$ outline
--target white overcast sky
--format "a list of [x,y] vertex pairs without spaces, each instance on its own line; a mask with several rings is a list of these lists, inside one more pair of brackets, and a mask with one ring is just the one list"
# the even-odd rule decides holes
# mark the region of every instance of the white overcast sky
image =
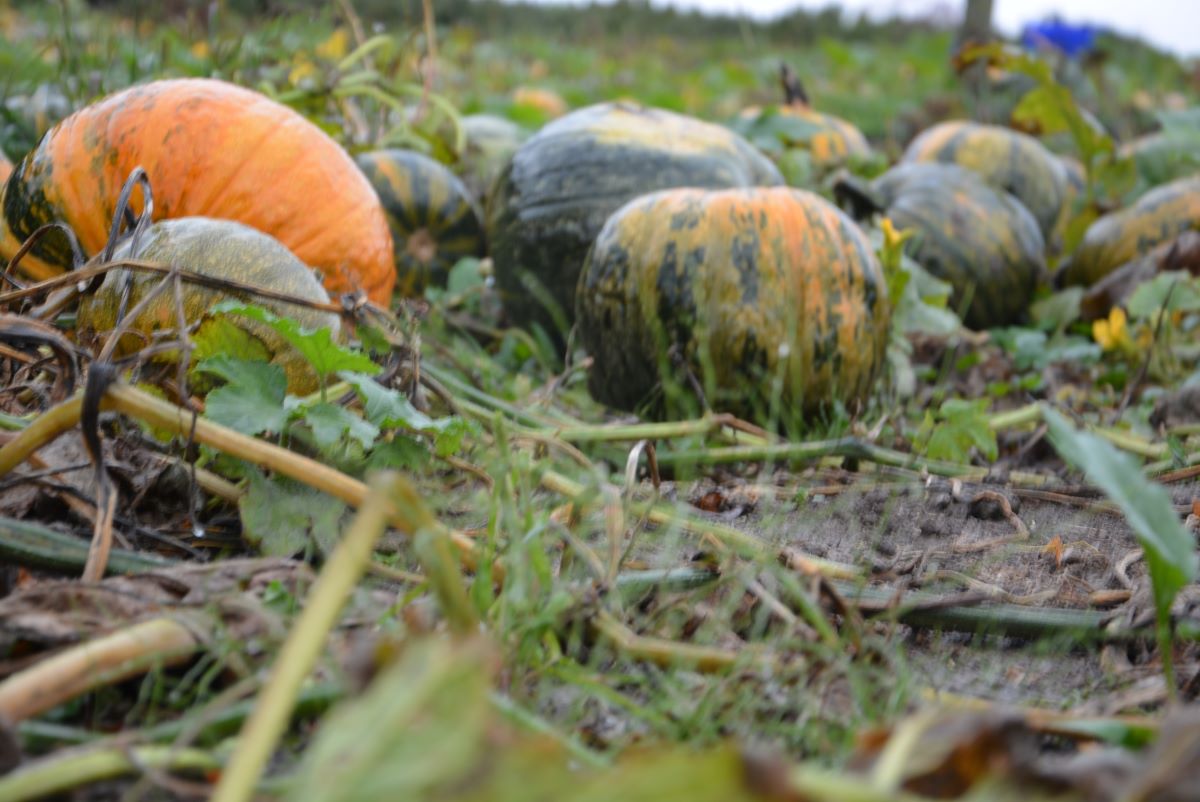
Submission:
[[[1003,33],[1015,36],[1025,22],[1043,19],[1052,13],[1072,22],[1091,22],[1109,26],[1122,32],[1141,36],[1163,48],[1184,56],[1200,56],[1200,0],[994,0],[994,22]],[[856,14],[865,8],[878,15],[901,14],[928,15],[931,9],[941,15],[960,15],[964,0],[807,0],[651,0],[655,5],[746,14],[767,19],[798,7],[817,8],[838,5]],[[537,0],[541,2],[585,2],[589,0]]]

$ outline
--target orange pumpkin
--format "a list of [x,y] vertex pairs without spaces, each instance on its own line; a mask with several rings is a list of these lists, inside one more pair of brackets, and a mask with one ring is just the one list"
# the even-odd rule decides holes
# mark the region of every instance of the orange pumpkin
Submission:
[[[4,188],[2,255],[8,259],[31,232],[44,223],[56,220],[68,223],[89,255],[103,247],[120,189],[135,166],[144,168],[154,189],[154,219],[200,216],[237,221],[275,237],[304,262],[322,272],[326,288],[333,293],[362,289],[376,304],[388,304],[395,280],[391,239],[384,211],[370,184],[339,145],[300,114],[256,92],[212,79],[163,80],[123,91],[79,111],[58,124],[16,168]],[[64,241],[46,236],[20,266],[38,279],[59,273],[70,264]]]
[[4,154],[0,153],[0,182],[7,181],[13,170],[13,165]]

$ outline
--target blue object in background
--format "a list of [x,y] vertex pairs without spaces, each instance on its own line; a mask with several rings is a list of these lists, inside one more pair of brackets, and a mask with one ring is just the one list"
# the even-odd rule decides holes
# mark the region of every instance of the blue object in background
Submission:
[[1097,30],[1089,25],[1074,25],[1057,20],[1048,20],[1043,22],[1027,24],[1023,30],[1022,39],[1023,44],[1027,49],[1037,50],[1053,47],[1069,57],[1073,57],[1089,52],[1094,46]]

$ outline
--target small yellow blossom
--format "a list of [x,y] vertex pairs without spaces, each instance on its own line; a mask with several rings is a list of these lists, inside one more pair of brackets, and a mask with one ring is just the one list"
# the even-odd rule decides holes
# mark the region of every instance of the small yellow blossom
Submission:
[[1093,324],[1093,338],[1106,352],[1119,349],[1124,350],[1129,350],[1133,344],[1130,338],[1125,311],[1120,307],[1113,307],[1107,319],[1096,320]]
[[338,28],[326,39],[315,47],[315,55],[327,61],[339,61],[347,55],[349,47],[349,36],[345,28]]
[[880,257],[884,267],[890,270],[899,268],[904,244],[914,233],[911,229],[897,230],[890,218],[884,217],[881,222],[881,228],[883,236],[883,240]]
[[296,59],[288,77],[289,83],[294,86],[298,86],[304,81],[317,75],[318,71],[315,65],[306,58],[301,56]]
[[208,57],[210,53],[209,45],[207,41],[202,40],[194,43],[190,49],[191,54],[197,58],[202,59]]

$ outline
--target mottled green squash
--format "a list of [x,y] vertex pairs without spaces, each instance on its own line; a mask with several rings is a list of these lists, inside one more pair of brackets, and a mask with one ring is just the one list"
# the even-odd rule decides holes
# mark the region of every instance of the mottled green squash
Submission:
[[1148,192],[1128,208],[1103,216],[1089,226],[1079,246],[1062,267],[1059,280],[1064,286],[1093,284],[1120,266],[1190,229],[1200,228],[1200,175],[1168,183]]
[[864,234],[848,217],[821,197],[803,190],[766,188],[708,191],[690,188],[662,191],[635,199],[611,216],[599,234],[580,277],[577,313],[582,344],[593,358],[588,387],[598,401],[623,409],[635,409],[658,391],[665,367],[684,388],[690,383],[671,368],[679,360],[713,395],[706,399],[714,409],[761,419],[771,408],[772,388],[779,382],[783,415],[810,414],[837,400],[850,405],[868,396],[884,359],[890,312],[882,270]]
[[[230,279],[326,304],[330,298],[313,270],[272,237],[233,221],[186,217],[161,221],[147,227],[134,254],[127,239],[115,249],[114,260],[133,258],[163,264],[173,264],[192,271],[219,278]],[[123,288],[132,272],[128,310],[163,279],[160,274],[120,269],[108,272],[96,292],[81,299],[78,315],[78,330],[86,336],[104,334],[114,329]],[[208,310],[222,299],[238,298],[294,319],[309,329],[330,328],[336,335],[340,329],[338,316],[295,305],[203,287],[195,283],[183,282],[184,318],[195,331],[209,324]],[[269,326],[247,320],[238,324],[263,343],[273,362],[282,366],[288,377],[289,390],[296,395],[315,391],[319,381],[305,359]],[[176,337],[177,321],[173,292],[167,291],[157,296],[137,318],[118,346],[118,353],[133,353],[162,336]]]
[[904,152],[901,162],[938,162],[958,165],[977,173],[993,186],[1012,194],[1032,212],[1046,240],[1052,235],[1066,197],[1069,178],[1063,165],[1057,157],[1033,137],[1004,127],[961,121],[951,121],[936,125],[919,135]]
[[621,103],[597,105],[576,111],[550,124],[520,147],[499,177],[488,206],[487,229],[498,287],[510,321],[520,326],[540,325],[563,343],[575,311],[574,294],[586,252],[608,216],[630,199],[655,190],[684,186],[723,188],[782,184],[782,177],[769,160],[729,129],[663,110]]
[[814,166],[821,170],[828,170],[842,165],[852,159],[865,159],[871,156],[871,148],[866,138],[858,128],[844,119],[819,111],[813,107],[797,75],[786,64],[781,66],[780,75],[783,92],[783,103],[776,107],[748,107],[738,114],[739,130],[754,128],[769,132],[786,147],[807,151]]
[[420,153],[396,148],[359,154],[356,162],[376,191],[385,210],[392,237],[397,276],[396,293],[406,296],[418,296],[429,286],[444,286],[450,269],[463,257],[482,257],[485,251],[484,234],[478,204],[461,180],[440,163]]
[[993,189],[974,173],[950,164],[900,164],[863,189],[851,179],[842,179],[834,189],[842,204],[851,206],[860,218],[878,212],[890,218],[897,229],[912,229],[916,234],[908,248],[910,255],[932,274],[950,283],[955,290],[951,302],[956,311],[969,298],[963,319],[967,326],[978,329],[1020,322],[1040,281],[1045,277],[1044,242],[1036,221],[1024,206],[1007,193]]
[[1192,131],[1158,131],[1145,135],[1123,145],[1119,152],[1122,157],[1133,159],[1140,177],[1148,184],[1154,186],[1186,177],[1200,170],[1200,132]]
[[461,125],[465,141],[465,145],[458,164],[458,172],[474,197],[486,200],[497,177],[514,152],[530,136],[526,129],[506,118],[487,114],[476,114],[463,117]]

